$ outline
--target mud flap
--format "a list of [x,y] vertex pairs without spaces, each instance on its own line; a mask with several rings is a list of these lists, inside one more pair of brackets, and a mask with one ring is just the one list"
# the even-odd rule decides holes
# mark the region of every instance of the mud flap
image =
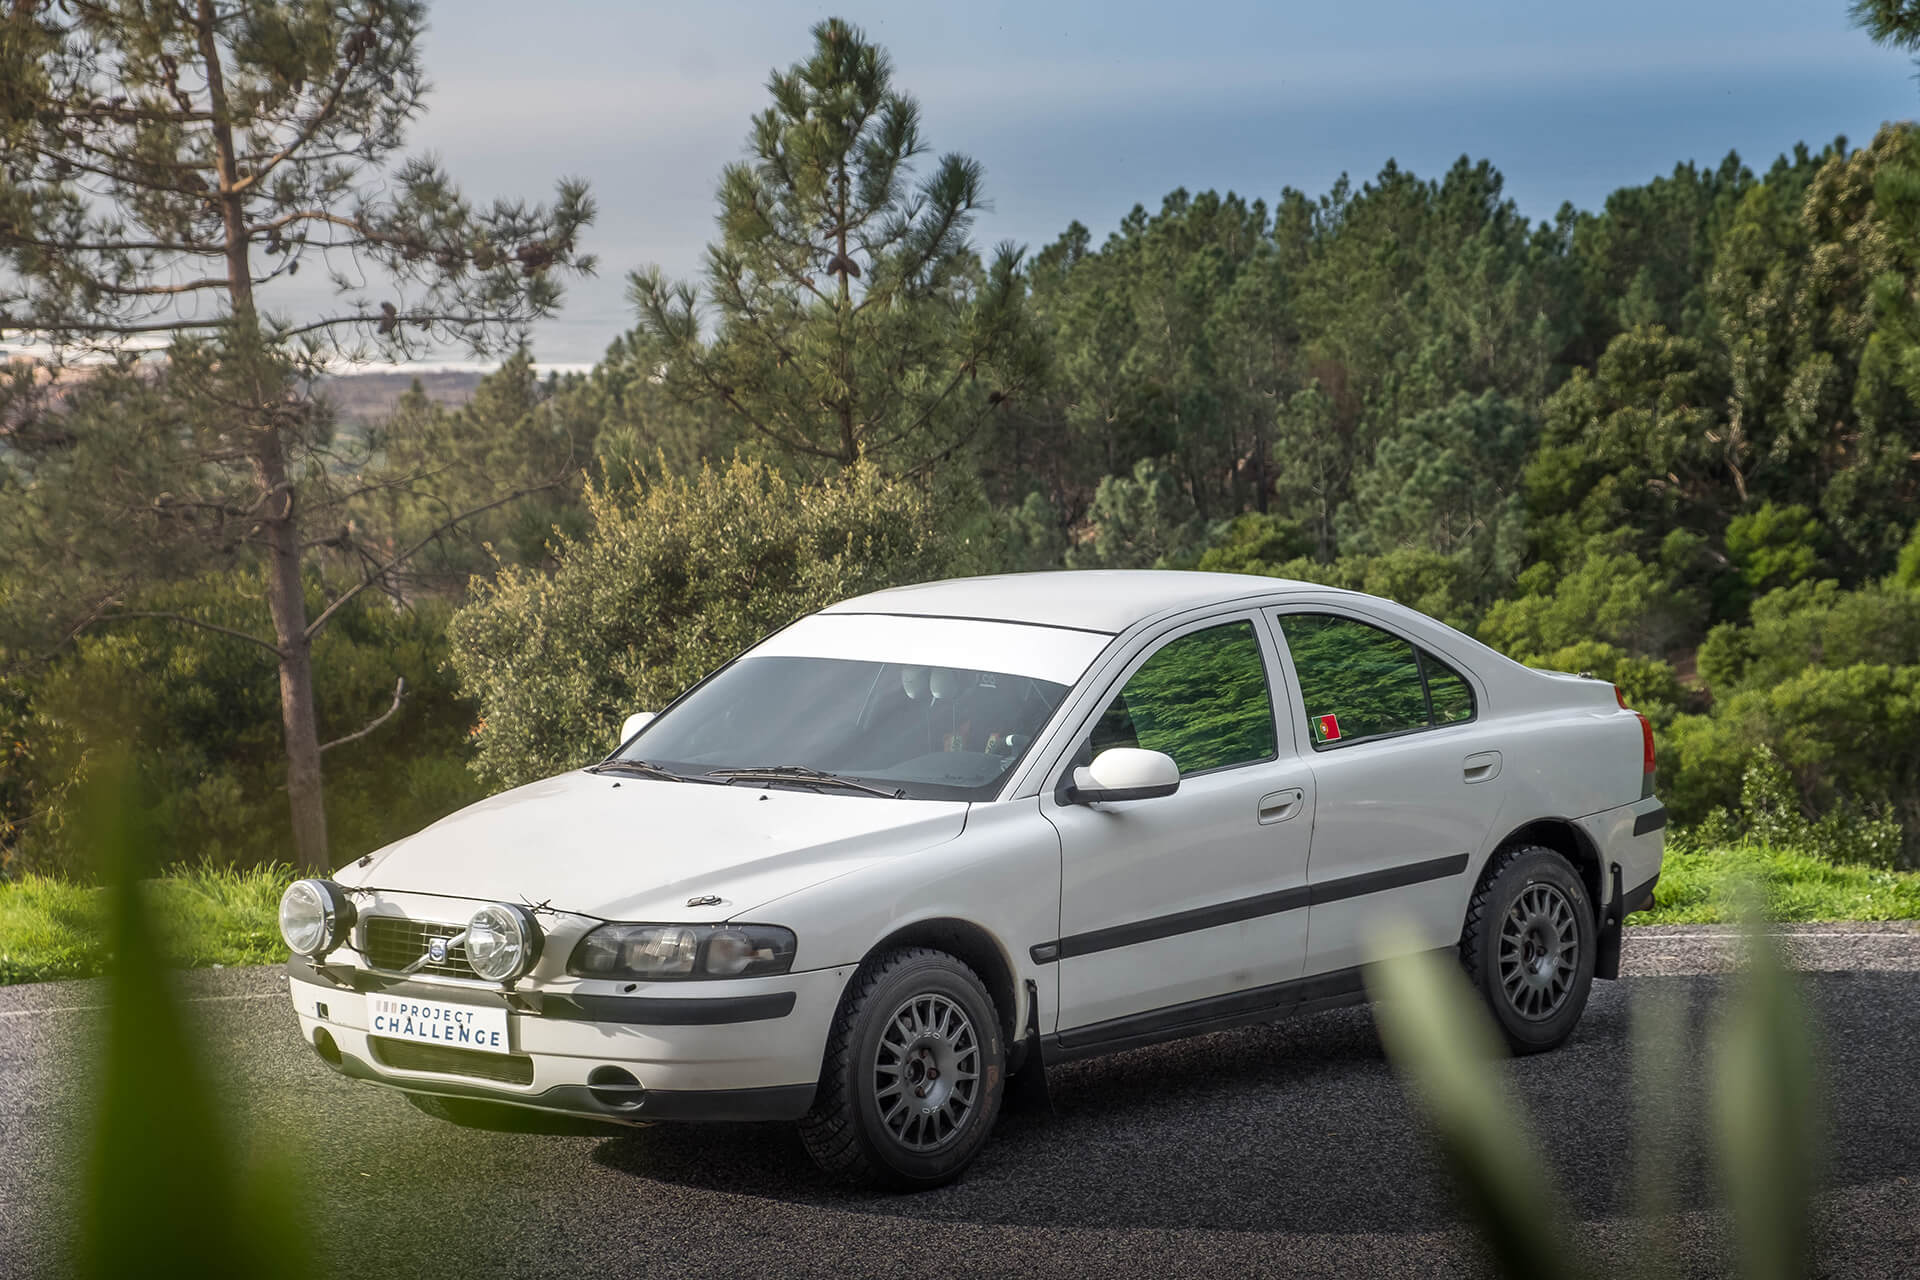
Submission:
[[1601,922],[1594,974],[1596,978],[1614,980],[1619,977],[1621,955],[1623,942],[1625,902],[1620,865],[1611,864],[1611,896]]
[[1028,1004],[1028,1017],[1021,1044],[1014,1047],[1004,1102],[1007,1108],[1051,1114],[1053,1109],[1046,1079],[1044,1058],[1039,1030],[1037,984],[1030,979],[1025,982]]

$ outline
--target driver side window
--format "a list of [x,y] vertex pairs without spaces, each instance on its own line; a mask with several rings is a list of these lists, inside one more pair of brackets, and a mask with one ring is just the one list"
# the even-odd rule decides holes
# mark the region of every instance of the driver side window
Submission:
[[1183,775],[1274,759],[1277,752],[1276,731],[1265,666],[1251,621],[1241,620],[1178,637],[1165,643],[1131,676],[1094,725],[1089,739],[1093,756],[1110,747],[1136,747],[1163,752],[1173,758]]

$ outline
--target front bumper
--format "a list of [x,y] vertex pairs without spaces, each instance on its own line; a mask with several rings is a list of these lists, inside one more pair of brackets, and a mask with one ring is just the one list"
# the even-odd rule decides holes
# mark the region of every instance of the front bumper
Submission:
[[[735,981],[640,985],[631,995],[530,988],[510,994],[475,983],[407,980],[343,965],[315,965],[297,956],[288,963],[289,986],[303,1039],[338,1071],[349,1077],[420,1093],[487,1100],[616,1123],[798,1119],[811,1105],[829,1029],[851,967]],[[375,993],[506,1008],[510,1055],[442,1050],[429,1058],[410,1042],[385,1039],[371,1033],[369,997]],[[604,1088],[609,1072],[623,1072],[640,1087],[611,1090]]]

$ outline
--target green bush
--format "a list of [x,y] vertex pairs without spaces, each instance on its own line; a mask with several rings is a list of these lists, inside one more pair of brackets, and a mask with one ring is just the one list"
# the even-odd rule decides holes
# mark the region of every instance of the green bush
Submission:
[[1800,583],[1767,593],[1753,604],[1750,626],[1720,625],[1711,630],[1698,655],[1698,672],[1719,699],[1746,689],[1768,687],[1793,678],[1809,667],[1835,668],[1861,664],[1920,665],[1920,594],[1875,585],[1849,592],[1830,580]]
[[1493,604],[1479,628],[1479,638],[1511,655],[1522,657],[1544,654],[1588,641],[1598,641],[1644,654],[1661,654],[1701,632],[1706,614],[1704,602],[1684,584],[1698,541],[1679,529],[1668,535],[1656,558],[1644,557],[1634,550],[1630,530],[1590,538],[1577,558],[1565,566],[1540,561],[1519,575],[1516,595]]
[[[284,862],[291,848],[277,677],[273,657],[257,645],[177,622],[147,617],[90,630],[40,672],[30,691],[35,816],[18,830],[15,869],[51,871],[86,880],[95,871],[77,840],[78,798],[107,746],[127,749],[129,800],[147,871],[182,863],[244,867]],[[315,692],[322,742],[351,735],[391,707],[396,680],[405,679],[409,691],[399,711],[370,734],[324,753],[327,814],[336,861],[388,843],[477,798],[479,789],[464,767],[473,710],[457,696],[445,664],[447,606],[431,599],[402,608],[369,591],[335,617],[314,647]],[[258,626],[258,588],[241,575],[221,575],[148,593],[136,603],[142,611],[177,613],[249,633]],[[310,585],[308,612],[316,614],[326,599],[317,581]]]
[[1715,808],[1697,828],[1696,839],[1710,845],[1729,845],[1743,841],[1840,864],[1857,864],[1885,868],[1893,866],[1902,851],[1903,833],[1888,804],[1873,812],[1862,812],[1849,802],[1810,819],[1788,771],[1770,748],[1762,746],[1744,772],[1738,809]]
[[1065,553],[1069,568],[1165,568],[1192,562],[1205,529],[1190,495],[1181,487],[1174,472],[1152,459],[1141,459],[1130,476],[1110,475],[1100,480],[1086,518],[1085,536]]
[[453,668],[482,713],[474,770],[490,784],[515,785],[590,761],[611,748],[624,715],[643,709],[657,710],[705,674],[800,615],[864,590],[943,577],[961,551],[936,528],[936,508],[921,490],[862,462],[831,481],[803,485],[739,458],[689,477],[639,480],[631,491],[592,489],[587,496],[589,527],[583,539],[555,543],[552,573],[510,567],[491,583],[478,585],[474,601],[454,615],[450,630]]

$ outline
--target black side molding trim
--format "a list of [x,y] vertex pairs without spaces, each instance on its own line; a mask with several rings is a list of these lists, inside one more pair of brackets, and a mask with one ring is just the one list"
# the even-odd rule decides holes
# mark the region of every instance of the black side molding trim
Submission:
[[1466,870],[1470,860],[1468,854],[1463,853],[1322,883],[1312,887],[1312,904],[1316,905],[1455,876]]
[[1319,883],[1292,888],[1065,937],[1031,947],[1029,952],[1036,964],[1090,954],[1185,933],[1459,875],[1468,868],[1469,855],[1462,853]]
[[1636,816],[1632,831],[1633,836],[1638,837],[1666,827],[1668,822],[1667,813],[1663,806]]
[[1294,910],[1309,905],[1310,891],[1307,885],[1074,935],[1060,939],[1057,945],[1057,957],[1061,959],[1085,955],[1258,917]]

